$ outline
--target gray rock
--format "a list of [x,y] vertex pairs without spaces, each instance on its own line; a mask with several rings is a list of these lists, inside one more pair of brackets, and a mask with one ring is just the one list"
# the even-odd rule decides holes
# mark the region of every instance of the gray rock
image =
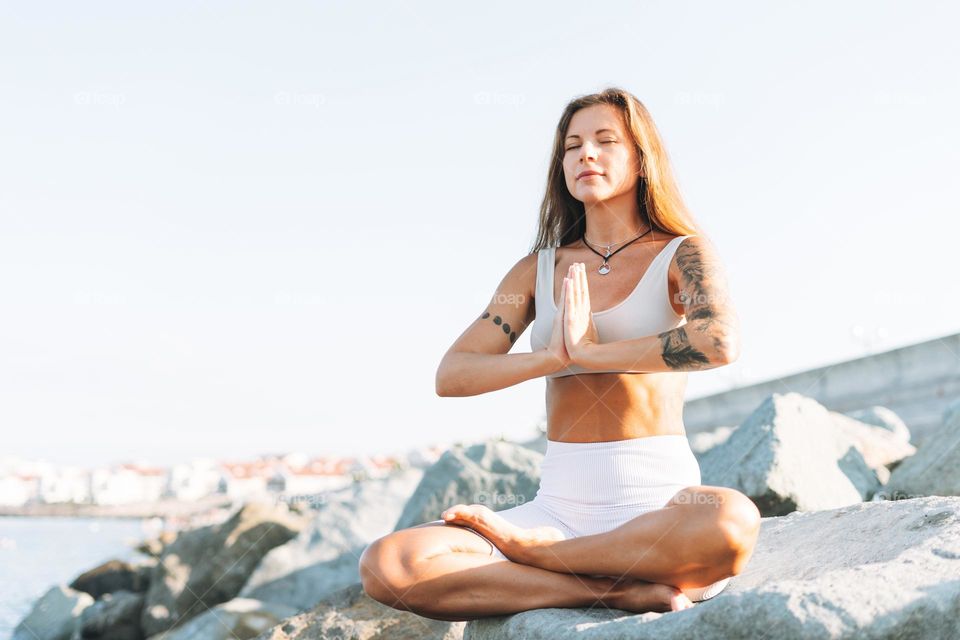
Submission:
[[886,638],[956,638],[960,613],[960,498],[932,498],[866,503],[826,511],[802,512],[763,520],[757,546],[744,572],[733,578],[726,589],[715,597],[680,612],[635,614],[601,607],[540,609],[468,622],[464,634],[464,640],[561,640],[568,639],[587,640],[620,638],[668,640],[678,639],[829,638],[833,639]]
[[288,605],[300,611],[307,610],[328,594],[359,581],[359,556],[370,542],[391,532],[404,506],[425,473],[422,469],[410,468],[397,471],[384,478],[366,480],[327,494],[314,512],[311,522],[296,538],[270,551],[260,563],[241,592],[241,596]]
[[147,570],[124,561],[114,559],[106,562],[81,574],[69,586],[74,589],[88,593],[95,599],[99,599],[105,594],[120,591],[125,591],[137,593],[145,592],[149,585],[149,575],[152,571],[155,563],[144,565]]
[[960,400],[948,406],[944,414],[944,422],[938,429],[929,433],[920,446],[916,454],[904,460],[893,472],[888,483],[883,490],[883,497],[889,498],[926,496],[931,495],[960,495]]
[[74,590],[64,585],[57,585],[49,590],[35,602],[29,613],[20,622],[14,630],[12,640],[69,640],[79,626],[80,614],[95,601],[88,593]]
[[[877,492],[882,484],[878,472],[867,464],[859,449],[853,445],[847,445],[842,455],[837,458],[836,463],[841,472],[847,477],[856,489],[861,500],[869,500]],[[889,477],[886,473],[884,477]]]
[[792,392],[785,394],[772,394],[721,444],[710,449],[700,460],[702,484],[729,487],[742,492],[753,500],[763,515],[783,515],[795,510],[808,511],[846,506],[867,499],[879,486],[879,479],[871,471],[856,447],[839,435],[830,413],[813,399]]
[[960,399],[957,399],[948,404],[944,411],[942,417],[942,423],[952,423],[960,412]]
[[[837,430],[859,450],[868,466],[874,470],[882,483],[888,482],[890,475],[889,468],[906,458],[916,453],[916,448],[900,435],[884,427],[859,421],[841,413],[829,412]],[[840,446],[845,450],[846,442]]]
[[316,605],[311,611],[295,616],[257,637],[257,640],[461,640],[466,623],[438,621],[388,607],[368,597],[363,590],[361,585],[357,583],[335,592]]
[[177,535],[175,531],[162,531],[159,535],[142,541],[137,545],[136,550],[148,556],[159,558],[162,554],[164,548],[175,540]]
[[152,575],[141,619],[141,626],[146,636],[158,634],[236,596],[256,566],[270,549],[285,543],[297,534],[306,524],[306,520],[290,513],[285,503],[252,502],[238,509],[226,522],[181,532],[173,542],[164,548],[162,555]]
[[143,636],[140,627],[140,618],[144,601],[144,594],[120,590],[106,594],[81,613],[80,620],[81,635],[84,640],[142,640]]
[[454,447],[445,452],[437,462],[427,470],[413,495],[407,503],[396,525],[395,531],[438,519],[443,510],[455,504],[484,504],[495,511],[511,508],[534,498],[539,488],[541,454],[518,444],[499,440],[489,440],[464,448]]
[[[858,421],[842,413],[828,412],[837,432],[835,440],[838,464],[858,489],[863,499],[867,499],[880,488],[890,477],[890,468],[915,452],[915,448],[908,442],[886,428]],[[709,431],[695,433],[690,436],[690,447],[700,463],[709,450],[725,442],[737,427],[721,426]],[[855,454],[848,454],[849,446],[855,446],[869,469],[865,468]],[[891,411],[885,410],[895,417]]]
[[907,426],[899,416],[893,411],[888,408],[881,406],[874,406],[844,413],[846,415],[860,422],[879,427],[887,431],[897,439],[909,443],[911,434]]
[[150,638],[150,640],[248,640],[272,628],[281,622],[297,613],[296,609],[275,603],[267,603],[245,598],[237,598],[218,605],[193,618],[184,624]]

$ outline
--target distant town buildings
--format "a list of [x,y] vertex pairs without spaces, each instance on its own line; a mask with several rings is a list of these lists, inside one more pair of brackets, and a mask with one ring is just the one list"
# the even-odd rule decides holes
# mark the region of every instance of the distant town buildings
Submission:
[[163,500],[194,501],[210,496],[222,495],[234,499],[247,499],[265,496],[295,497],[316,494],[343,487],[357,480],[384,476],[394,469],[407,466],[426,467],[437,460],[446,447],[434,446],[413,450],[402,457],[376,455],[363,458],[312,457],[301,453],[263,456],[251,461],[220,461],[208,458],[199,458],[167,468],[135,463],[126,463],[91,469],[4,457],[0,459],[0,507],[16,507],[33,504],[73,503],[77,504],[112,505],[155,502]]

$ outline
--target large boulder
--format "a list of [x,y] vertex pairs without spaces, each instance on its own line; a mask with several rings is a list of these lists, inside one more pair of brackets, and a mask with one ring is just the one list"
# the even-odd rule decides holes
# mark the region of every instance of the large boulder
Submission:
[[152,559],[141,564],[133,564],[120,560],[114,559],[106,562],[81,574],[69,586],[74,589],[88,593],[97,600],[106,594],[118,591],[126,591],[136,593],[145,592],[149,585],[149,577],[156,565],[156,561]]
[[79,626],[80,617],[83,611],[95,602],[88,593],[74,590],[64,585],[57,585],[49,590],[35,602],[30,611],[14,629],[12,640],[69,640]]
[[889,498],[937,495],[960,495],[960,401],[956,401],[946,408],[942,425],[925,438],[916,454],[908,458],[896,467],[883,491],[884,496]]
[[142,628],[146,636],[160,633],[236,596],[256,566],[271,549],[287,542],[305,526],[307,520],[290,512],[285,503],[251,502],[240,508],[226,522],[181,532],[173,542],[165,547],[151,578],[141,619]]
[[737,428],[720,444],[707,451],[700,460],[701,480],[704,485],[721,486],[737,489],[752,499],[764,516],[781,515],[797,510],[807,511],[833,508],[853,504],[870,498],[880,486],[879,478],[868,466],[856,446],[838,432],[830,412],[813,399],[792,392],[785,394],[773,393]]
[[159,558],[162,554],[164,548],[175,540],[177,536],[177,531],[161,531],[157,536],[143,540],[137,545],[136,550],[148,556]]
[[841,437],[838,438],[838,451],[841,447],[845,453],[848,442],[854,444],[869,467],[875,471],[882,484],[889,480],[891,468],[916,453],[916,448],[900,432],[892,431],[886,427],[864,422],[840,413],[830,412],[830,416]]
[[907,500],[861,503],[837,509],[814,512],[795,512],[783,517],[763,518],[756,549],[744,572],[734,577],[722,593],[681,612],[634,614],[602,607],[541,609],[467,622],[464,640],[588,640],[618,638],[669,640],[676,639],[829,638],[833,639],[886,638],[957,638],[960,608],[960,497],[936,497]]
[[289,619],[259,636],[256,640],[461,640],[466,623],[438,621],[388,607],[370,598],[358,583],[335,592],[320,602],[311,610]]
[[873,406],[844,413],[857,421],[881,428],[887,431],[899,440],[906,442],[910,441],[911,435],[909,429],[902,419],[893,411],[886,407],[880,406]]
[[488,440],[465,448],[454,447],[446,451],[435,464],[428,469],[404,509],[394,530],[407,528],[440,518],[442,511],[455,504],[484,504],[495,511],[511,508],[534,498],[539,488],[540,466],[543,455],[531,449],[515,443],[499,440]]
[[275,603],[267,603],[245,598],[236,598],[210,609],[175,628],[152,637],[148,640],[246,640],[253,638],[297,613],[296,609]]
[[383,478],[366,480],[324,495],[322,503],[318,504],[310,523],[296,538],[270,551],[260,563],[241,592],[240,596],[289,605],[301,611],[311,608],[321,599],[334,591],[359,581],[359,556],[370,542],[391,532],[404,506],[424,474],[423,469],[409,468],[396,471]]
[[119,590],[106,594],[82,612],[80,619],[81,637],[85,640],[142,640],[143,636],[140,626],[140,618],[144,601],[144,594]]

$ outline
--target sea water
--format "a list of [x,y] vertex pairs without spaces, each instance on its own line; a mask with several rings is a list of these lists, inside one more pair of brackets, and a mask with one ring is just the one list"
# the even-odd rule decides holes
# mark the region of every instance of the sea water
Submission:
[[57,584],[68,584],[80,574],[110,559],[132,561],[145,557],[132,548],[139,542],[150,535],[152,521],[137,519],[60,517],[0,517],[0,638],[9,638],[15,626],[31,609],[36,599]]

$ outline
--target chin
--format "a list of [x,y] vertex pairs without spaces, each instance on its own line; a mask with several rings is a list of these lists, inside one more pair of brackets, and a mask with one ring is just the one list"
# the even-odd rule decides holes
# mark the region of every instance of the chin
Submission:
[[609,199],[614,194],[589,190],[590,191],[582,192],[575,197],[585,203],[591,203],[603,201]]

